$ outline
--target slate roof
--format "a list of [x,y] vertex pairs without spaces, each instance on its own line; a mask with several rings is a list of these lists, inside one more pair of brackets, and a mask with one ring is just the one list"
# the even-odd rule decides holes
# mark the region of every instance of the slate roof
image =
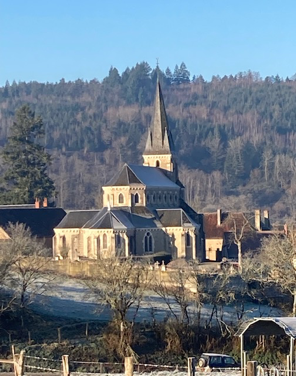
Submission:
[[133,225],[128,217],[130,213],[124,211],[120,209],[115,209],[113,208],[109,210],[105,207],[98,213],[91,218],[83,227],[93,229],[126,229],[133,228]]
[[201,214],[196,213],[194,209],[187,204],[183,199],[180,199],[180,208],[183,209],[186,214],[198,224],[202,224],[202,219],[203,215]]
[[100,211],[90,210],[70,211],[60,224],[55,228],[79,228],[102,229],[118,229],[151,228],[157,228],[162,226],[156,215],[151,211],[145,207],[138,206],[136,207],[117,207],[109,209],[105,207]]
[[125,164],[122,168],[105,186],[127,186],[133,184],[142,184],[148,187],[166,187],[172,189],[179,189],[179,186],[171,180],[163,173],[161,169],[154,167],[145,166],[131,165]]
[[29,227],[33,235],[40,237],[52,237],[54,233],[53,229],[60,223],[67,213],[61,208],[48,207],[44,208],[26,207],[25,206],[21,207],[17,205],[17,206],[0,207],[0,226],[4,228],[10,223],[16,224],[17,222],[22,223]]
[[84,226],[86,222],[88,222],[93,216],[99,212],[98,210],[76,210],[72,211],[69,211],[65,217],[56,227],[57,228],[80,228]]
[[152,122],[149,129],[148,134],[144,155],[165,154],[171,154],[174,150],[174,145],[172,136],[168,126],[168,122],[165,107],[161,89],[159,81],[157,81],[156,93],[155,98],[154,111],[153,115]]
[[127,186],[133,184],[143,184],[137,177],[131,169],[129,165],[125,164],[121,170],[105,185],[108,186]]
[[159,218],[159,219],[164,227],[190,227],[194,226],[196,227],[200,227],[199,223],[198,225],[183,209],[176,208],[178,209],[158,209],[156,210],[158,214]]

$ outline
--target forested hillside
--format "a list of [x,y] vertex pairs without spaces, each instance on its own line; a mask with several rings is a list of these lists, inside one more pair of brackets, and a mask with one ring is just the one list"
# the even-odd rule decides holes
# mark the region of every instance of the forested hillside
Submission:
[[17,108],[27,102],[37,114],[42,116],[46,129],[45,147],[54,157],[50,172],[58,191],[57,204],[67,208],[89,208],[101,206],[101,186],[108,181],[123,163],[142,163],[141,157],[151,116],[157,76],[157,70],[162,86],[169,122],[175,141],[181,179],[186,186],[188,201],[199,211],[214,210],[218,207],[225,209],[238,209],[262,207],[272,209],[271,218],[296,217],[295,195],[296,191],[296,81],[292,79],[283,80],[278,77],[261,78],[258,73],[249,72],[223,77],[214,76],[209,83],[200,76],[191,78],[184,62],[172,72],[168,68],[164,73],[158,69],[152,71],[147,63],[141,63],[132,68],[128,68],[120,75],[116,68],[111,68],[108,76],[101,82],[96,80],[68,82],[62,79],[58,84],[32,82],[8,83],[0,89],[0,146],[4,145]]

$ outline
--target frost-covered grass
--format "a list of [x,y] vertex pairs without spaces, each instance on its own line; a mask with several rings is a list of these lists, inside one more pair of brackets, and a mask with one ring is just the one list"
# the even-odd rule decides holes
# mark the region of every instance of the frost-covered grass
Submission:
[[[41,296],[36,296],[34,302],[31,307],[38,312],[55,316],[86,320],[97,320],[106,321],[110,320],[111,316],[110,310],[106,307],[95,303],[95,300],[84,285],[75,279],[66,279],[61,281]],[[154,320],[159,321],[169,318],[169,311],[165,302],[152,291],[147,292],[136,319],[139,322],[150,321]],[[279,309],[271,307],[267,305],[260,305],[252,303],[246,303],[243,318],[248,319],[253,317],[272,316],[278,316],[283,314]],[[228,306],[218,306],[217,317],[228,323],[234,323],[238,321],[236,308],[233,304]],[[202,308],[201,315],[203,321],[208,320],[212,312],[213,307],[209,304],[205,304]],[[196,315],[196,310],[193,304],[189,307],[189,311],[192,318]],[[171,299],[170,303],[173,308],[175,313],[179,314],[179,308]],[[135,312],[132,308],[129,314],[131,318]]]

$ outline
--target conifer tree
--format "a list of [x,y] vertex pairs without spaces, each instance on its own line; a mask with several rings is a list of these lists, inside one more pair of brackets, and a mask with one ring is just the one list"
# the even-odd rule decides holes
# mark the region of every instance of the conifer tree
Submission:
[[35,199],[43,200],[45,198],[53,197],[55,190],[54,183],[48,175],[47,169],[51,162],[50,156],[45,150],[41,143],[45,133],[42,118],[33,112],[28,105],[24,105],[17,110],[15,120],[12,126],[8,140],[2,152],[2,156],[7,168],[4,177],[6,184],[5,190],[0,200],[4,203],[17,204],[25,204],[34,203]]

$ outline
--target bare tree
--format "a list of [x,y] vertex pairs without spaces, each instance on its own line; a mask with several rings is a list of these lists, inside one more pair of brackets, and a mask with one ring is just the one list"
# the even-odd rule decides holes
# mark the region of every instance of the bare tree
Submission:
[[228,225],[228,229],[231,234],[231,239],[229,240],[236,245],[238,249],[238,262],[240,271],[242,267],[242,244],[243,240],[249,237],[253,236],[254,231],[255,229],[251,223],[253,215],[248,215],[242,212],[238,213],[229,212],[228,219],[227,217],[226,224]]
[[39,241],[34,237],[29,229],[23,224],[16,223],[15,225],[10,223],[6,230],[10,237],[10,239],[0,244],[0,250],[2,257],[5,262],[4,267],[6,271],[3,283],[6,287],[13,291],[14,301],[19,304],[21,309],[26,308],[32,301],[36,294],[42,294],[48,287],[49,282],[53,276],[46,273],[46,266],[48,262],[48,250],[43,243]]
[[294,229],[292,229],[286,233],[288,234],[277,234],[264,239],[262,245],[260,252],[247,262],[252,269],[253,278],[265,284],[274,284],[281,290],[291,295],[293,302],[292,313],[295,318],[296,314],[296,235]]
[[195,295],[190,288],[194,284],[190,281],[191,275],[191,269],[189,265],[187,267],[169,271],[165,275],[164,279],[154,284],[153,290],[163,299],[167,306],[170,314],[172,318],[164,322],[161,332],[164,340],[167,344],[166,351],[170,351],[178,354],[183,353],[188,355],[188,352],[190,348],[190,343],[193,337],[192,330],[189,325],[190,319],[188,310],[190,305],[195,299]]
[[114,258],[99,259],[94,272],[90,278],[83,280],[84,284],[89,288],[94,298],[98,303],[106,305],[110,308],[113,313],[113,320],[119,330],[120,334],[117,349],[120,356],[129,356],[134,355],[131,345],[132,343],[131,326],[128,320],[127,315],[133,306],[134,312],[131,322],[134,322],[145,292],[149,283],[148,273],[148,269],[145,264],[135,263],[131,258],[123,260],[114,256]]
[[[193,299],[193,293],[189,290],[188,285],[191,274],[189,270],[177,269],[172,271],[171,271],[166,274],[166,281],[160,281],[155,283],[153,288],[156,293],[165,301],[170,312],[173,316],[177,322],[189,324],[189,317],[188,308]],[[180,315],[173,309],[173,304],[177,305],[180,311]]]

